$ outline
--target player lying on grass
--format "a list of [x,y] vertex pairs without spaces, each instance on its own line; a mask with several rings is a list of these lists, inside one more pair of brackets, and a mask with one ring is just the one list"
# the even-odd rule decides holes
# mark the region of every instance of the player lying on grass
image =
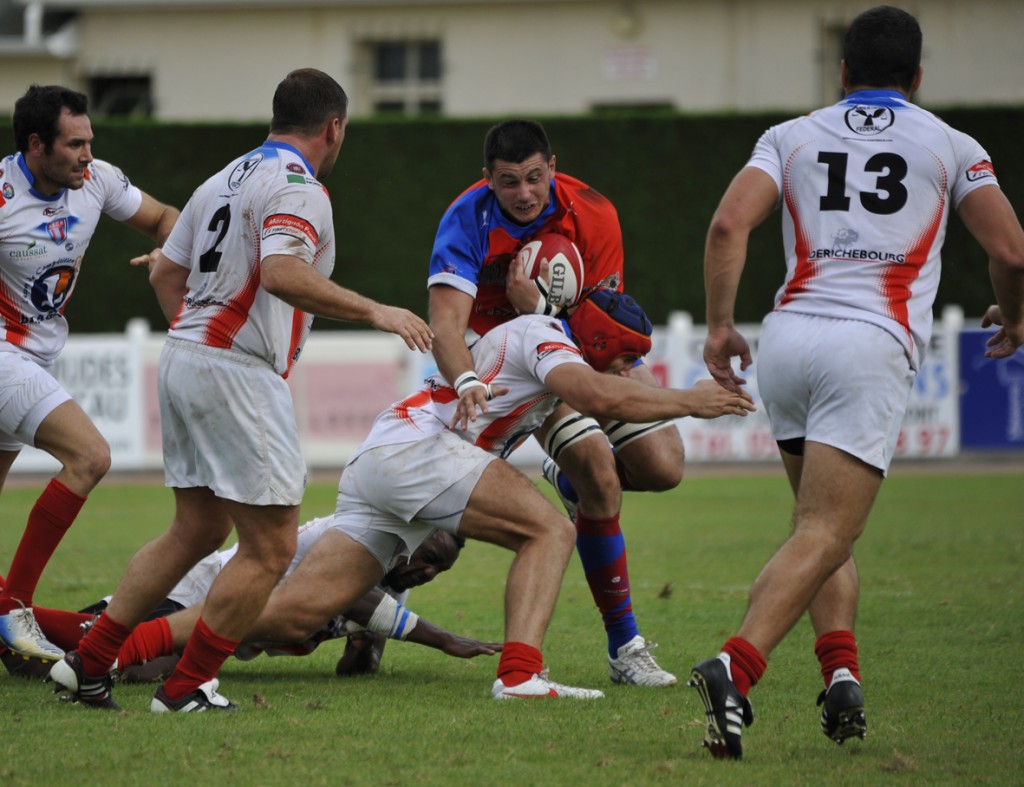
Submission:
[[[326,620],[307,614],[305,605],[294,609],[291,627],[277,632],[267,641],[240,646],[234,656],[245,661],[265,652],[269,655],[307,655],[325,640],[351,636],[336,671],[340,676],[377,671],[387,637],[423,644],[463,659],[499,651],[502,645],[457,636],[416,615],[404,606],[411,588],[427,583],[452,567],[465,541],[442,531],[437,531],[412,554],[408,561],[398,563],[382,578],[380,583],[351,606]],[[235,551],[236,547],[211,554],[190,571],[152,615],[151,619],[137,626],[118,654],[118,679],[124,682],[153,682],[166,677],[186,643],[212,583]],[[83,634],[83,624],[87,625],[107,604],[108,598],[77,613],[40,608],[41,628],[65,649],[73,649]],[[331,517],[310,520],[299,531],[297,553],[288,571],[289,576],[330,527]],[[52,663],[7,652],[0,657],[10,673],[25,677],[46,677]],[[309,597],[321,592],[319,588],[308,587]]]

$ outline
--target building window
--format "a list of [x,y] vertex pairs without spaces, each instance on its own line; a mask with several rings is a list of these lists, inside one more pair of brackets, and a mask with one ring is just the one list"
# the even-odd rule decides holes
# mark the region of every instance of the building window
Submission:
[[153,111],[151,80],[149,76],[94,76],[90,78],[90,112],[98,116],[151,116]]
[[368,62],[369,79],[367,84],[368,102],[374,113],[415,115],[439,114],[442,108],[441,95],[442,64],[441,59],[441,43],[436,40],[379,40],[367,42],[364,46],[365,57]]

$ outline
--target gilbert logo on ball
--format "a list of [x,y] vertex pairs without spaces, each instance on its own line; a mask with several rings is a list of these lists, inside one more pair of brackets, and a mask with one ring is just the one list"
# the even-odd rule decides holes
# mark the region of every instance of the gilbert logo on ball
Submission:
[[519,253],[524,261],[526,272],[529,278],[536,279],[540,276],[542,260],[547,260],[549,265],[547,278],[541,278],[547,291],[547,300],[559,310],[573,305],[578,301],[583,284],[584,276],[582,257],[577,247],[565,236],[554,233],[547,233],[538,236],[523,246]]

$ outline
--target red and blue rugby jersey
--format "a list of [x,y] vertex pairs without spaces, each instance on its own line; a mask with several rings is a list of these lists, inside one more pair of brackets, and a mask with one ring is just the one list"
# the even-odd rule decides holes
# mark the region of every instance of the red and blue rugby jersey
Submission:
[[549,206],[531,224],[521,225],[504,216],[494,195],[484,179],[474,183],[451,204],[441,220],[430,261],[428,286],[441,285],[451,286],[475,298],[468,326],[479,335],[517,315],[506,295],[505,282],[509,265],[523,245],[541,233],[556,232],[566,236],[579,248],[584,264],[584,294],[598,287],[623,288],[623,250],[620,226],[614,204],[590,186],[568,175],[556,173],[551,182]]

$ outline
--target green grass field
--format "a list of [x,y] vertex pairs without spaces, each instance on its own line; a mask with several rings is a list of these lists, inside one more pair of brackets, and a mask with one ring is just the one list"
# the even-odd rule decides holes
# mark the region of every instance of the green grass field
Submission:
[[[1024,638],[1024,484],[1020,474],[903,474],[897,466],[883,489],[857,553],[863,580],[858,634],[869,724],[868,738],[837,747],[820,733],[815,699],[822,687],[809,624],[801,622],[772,657],[768,672],[751,696],[758,719],[744,734],[746,757],[742,763],[716,762],[700,749],[704,716],[695,692],[683,685],[693,663],[712,654],[740,623],[749,584],[788,530],[791,501],[782,475],[692,477],[672,494],[627,495],[624,512],[635,609],[646,637],[660,643],[658,661],[681,678],[670,690],[612,686],[606,675],[603,632],[576,559],[571,563],[544,649],[554,680],[605,689],[602,701],[494,702],[488,698],[497,657],[460,661],[408,643],[389,643],[378,676],[339,680],[332,671],[342,643],[328,642],[311,657],[229,661],[221,673],[222,691],[244,709],[238,714],[168,717],[149,714],[152,686],[120,686],[114,691],[125,712],[110,714],[57,703],[44,684],[0,676],[0,783],[32,786],[79,781],[100,785],[237,783],[241,784],[464,785],[509,782],[526,785],[716,784],[899,785],[1023,784],[1024,692],[1018,675]],[[128,559],[143,542],[163,529],[170,515],[171,494],[162,488],[111,481],[97,489],[48,568],[36,595],[38,604],[77,609],[111,592]],[[411,595],[410,608],[459,634],[501,640],[503,583],[510,556],[495,547],[471,542],[452,571]],[[0,564],[7,566],[38,488],[11,488],[0,497]],[[334,484],[316,484],[309,489],[303,515],[321,515],[333,509]]]

